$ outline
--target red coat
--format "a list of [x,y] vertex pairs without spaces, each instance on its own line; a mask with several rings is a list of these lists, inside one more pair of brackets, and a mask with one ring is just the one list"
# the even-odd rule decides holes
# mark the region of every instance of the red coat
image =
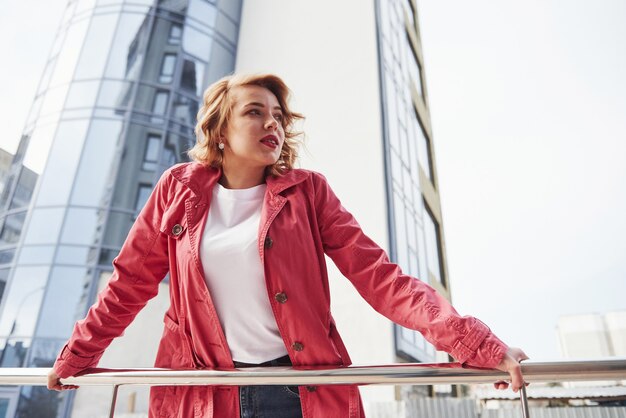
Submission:
[[[268,177],[259,229],[258,248],[264,268],[269,300],[288,353],[294,365],[348,365],[352,363],[337,330],[330,309],[330,295],[324,254],[328,255],[368,303],[379,312],[400,325],[420,331],[438,349],[450,353],[457,361],[485,367],[495,367],[508,349],[483,323],[472,317],[461,317],[448,302],[426,284],[402,273],[398,266],[390,262],[385,252],[363,233],[355,219],[342,206],[322,175],[298,168],[278,177]],[[175,166],[164,173],[131,230],[119,255],[113,262],[114,270],[111,280],[85,318],[77,323],[70,339],[53,366],[60,377],[67,377],[96,365],[111,340],[121,334],[148,300],[156,295],[159,283],[169,271],[171,305],[164,318],[165,326],[155,363],[156,367],[180,369],[197,368],[233,367],[230,351],[204,279],[200,256],[200,243],[213,188],[221,174],[219,170],[207,168],[197,163],[186,163]],[[150,417],[239,417],[238,387],[197,386],[193,387],[153,387],[151,391]],[[304,417],[362,417],[363,411],[357,387],[345,386],[321,386],[314,388],[299,387]]]

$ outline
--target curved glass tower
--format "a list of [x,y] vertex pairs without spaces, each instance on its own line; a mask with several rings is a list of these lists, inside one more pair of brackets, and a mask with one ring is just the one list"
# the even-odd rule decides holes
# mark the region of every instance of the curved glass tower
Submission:
[[[131,225],[161,173],[172,164],[185,160],[185,152],[194,141],[193,127],[203,89],[213,81],[233,71],[241,10],[241,0],[97,0],[69,0],[0,200],[0,366],[5,367],[50,367],[76,320],[83,317],[94,298],[100,278],[110,275],[112,259],[116,256]],[[70,399],[44,388],[0,388],[0,416],[39,417],[69,416]]]

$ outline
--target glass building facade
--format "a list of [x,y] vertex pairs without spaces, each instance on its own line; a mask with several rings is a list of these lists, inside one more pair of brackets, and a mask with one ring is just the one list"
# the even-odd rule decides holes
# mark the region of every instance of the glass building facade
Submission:
[[[49,367],[72,330],[73,323],[84,316],[94,299],[98,283],[111,275],[111,262],[118,252],[134,219],[146,200],[155,182],[166,168],[186,159],[185,152],[195,140],[193,129],[203,89],[212,82],[234,70],[242,0],[70,0],[67,5],[17,151],[9,168],[0,199],[0,277],[2,296],[0,306],[0,367]],[[7,388],[0,389],[0,416],[35,417],[69,417],[72,397],[36,387]]]
[[[428,99],[424,81],[423,60],[419,35],[419,24],[414,0],[377,0],[377,7],[379,54],[383,107],[385,164],[389,213],[390,248],[391,256],[407,273],[428,283],[442,293],[449,296],[442,239],[441,216],[431,141],[430,118],[428,108]],[[394,324],[396,355],[410,361],[435,362],[435,349],[417,332]]]

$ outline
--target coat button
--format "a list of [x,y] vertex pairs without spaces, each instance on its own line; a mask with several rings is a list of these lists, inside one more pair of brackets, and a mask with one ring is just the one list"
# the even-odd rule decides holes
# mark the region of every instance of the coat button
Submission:
[[181,234],[183,230],[182,226],[180,224],[176,224],[172,229],[172,231],[173,235],[177,236]]
[[292,345],[293,350],[299,352],[299,351],[303,351],[304,347],[302,343],[300,342],[294,342]]
[[287,300],[287,296],[285,293],[281,292],[276,294],[275,295],[274,297],[276,301],[282,304],[284,304]]
[[309,392],[315,392],[317,389],[317,387],[315,386],[306,386],[306,390]]
[[268,235],[265,239],[264,243],[264,247],[267,249],[272,248],[273,244],[273,241]]

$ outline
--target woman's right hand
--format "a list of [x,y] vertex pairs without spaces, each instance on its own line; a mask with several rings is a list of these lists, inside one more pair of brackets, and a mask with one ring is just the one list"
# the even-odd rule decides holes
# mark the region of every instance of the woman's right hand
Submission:
[[60,378],[52,368],[48,374],[48,379],[47,386],[49,390],[64,391],[62,390],[78,389],[78,386],[74,385],[64,385],[60,383]]

